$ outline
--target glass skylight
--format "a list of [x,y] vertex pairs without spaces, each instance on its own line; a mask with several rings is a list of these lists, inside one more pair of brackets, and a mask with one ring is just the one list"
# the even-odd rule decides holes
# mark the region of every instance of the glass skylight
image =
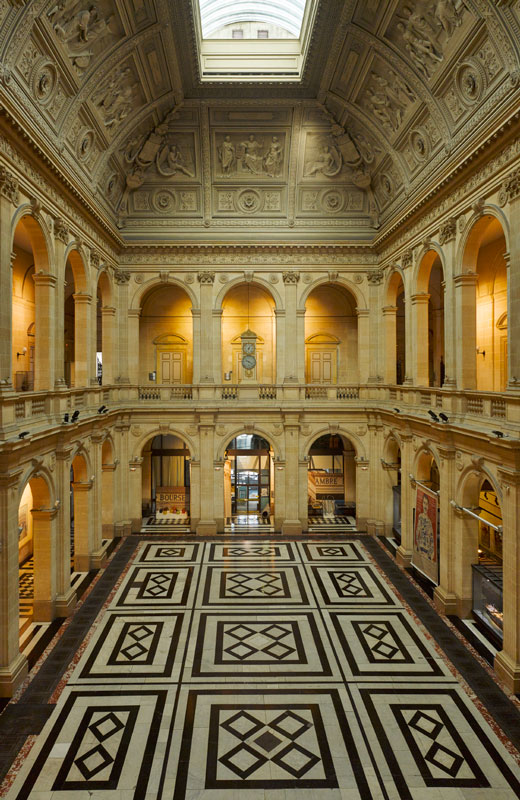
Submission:
[[199,0],[202,35],[203,40],[208,38],[224,27],[235,24],[254,22],[283,29],[296,38],[299,38],[307,0],[239,0],[234,2],[229,0]]

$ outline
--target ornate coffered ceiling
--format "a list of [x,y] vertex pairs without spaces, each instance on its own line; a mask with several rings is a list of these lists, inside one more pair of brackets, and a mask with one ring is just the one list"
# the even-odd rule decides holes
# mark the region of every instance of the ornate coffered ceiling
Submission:
[[490,135],[519,111],[520,0],[357,0],[321,0],[303,79],[297,85],[202,84],[199,78],[191,0],[28,0],[0,0],[0,97],[7,112],[97,211],[129,241],[184,239],[333,240],[367,243],[451,174]]

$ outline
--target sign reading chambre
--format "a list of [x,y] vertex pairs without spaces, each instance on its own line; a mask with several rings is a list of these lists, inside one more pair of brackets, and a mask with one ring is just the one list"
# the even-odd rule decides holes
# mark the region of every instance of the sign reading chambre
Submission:
[[417,486],[416,493],[416,506],[414,528],[414,536],[412,560],[412,564],[435,583],[438,584],[439,580],[438,546],[437,535],[438,513],[438,497],[436,493],[427,489]]
[[156,513],[179,515],[187,515],[189,510],[189,491],[184,487],[157,487],[156,492]]

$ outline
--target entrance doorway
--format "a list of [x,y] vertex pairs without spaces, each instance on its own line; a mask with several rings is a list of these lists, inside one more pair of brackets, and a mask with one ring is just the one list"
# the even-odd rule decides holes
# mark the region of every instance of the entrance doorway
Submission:
[[257,435],[243,434],[234,438],[228,445],[225,456],[224,486],[225,498],[225,515],[227,524],[254,525],[270,525],[274,507],[273,484],[273,451],[268,441]]
[[325,435],[318,438],[311,447],[309,453],[308,480],[308,519],[309,529],[312,530],[319,526],[328,525],[340,526],[350,529],[355,527],[356,506],[355,501],[355,453],[350,442],[339,435]]
[[143,518],[148,517],[147,524],[176,525],[189,526],[190,520],[190,453],[184,441],[175,435],[157,435],[143,448],[142,481],[142,510]]

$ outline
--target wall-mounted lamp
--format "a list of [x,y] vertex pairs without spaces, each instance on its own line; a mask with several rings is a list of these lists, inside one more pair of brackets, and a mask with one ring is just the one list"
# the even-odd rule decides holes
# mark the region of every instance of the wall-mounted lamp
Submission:
[[482,355],[484,358],[486,353],[485,349],[481,349],[480,347],[477,347],[476,350],[477,355]]
[[216,471],[220,471],[221,469],[221,467],[219,466],[215,466],[214,469]]
[[27,347],[24,346],[21,352],[16,352],[17,358],[21,356],[25,356],[27,352]]
[[224,373],[224,378],[226,381],[230,381],[231,379],[232,371],[229,371]]

